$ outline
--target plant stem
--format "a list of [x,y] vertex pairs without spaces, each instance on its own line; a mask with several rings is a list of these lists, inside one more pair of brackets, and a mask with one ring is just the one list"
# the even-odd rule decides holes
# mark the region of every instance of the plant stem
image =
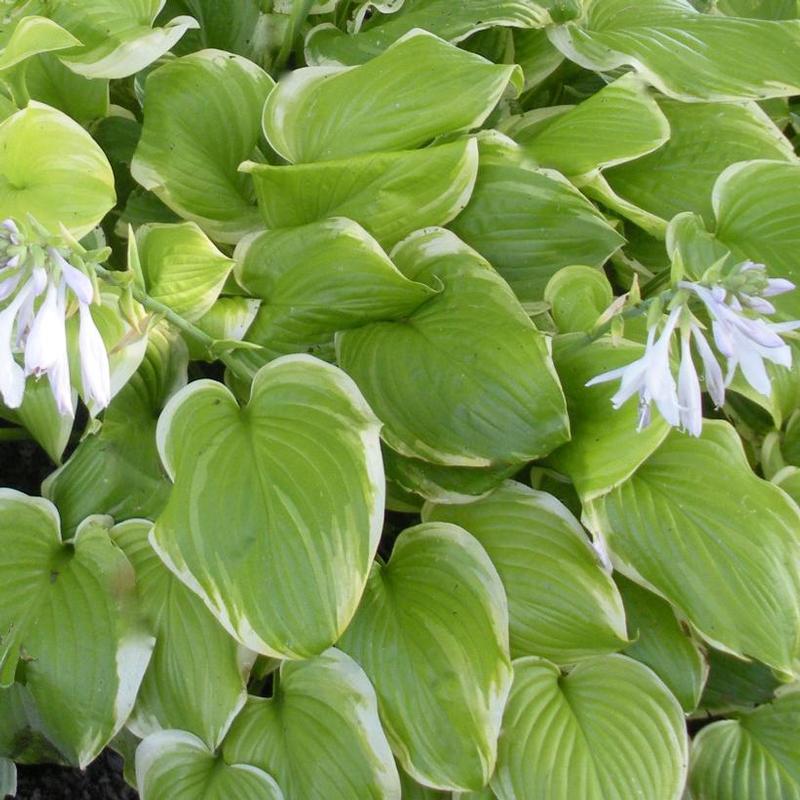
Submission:
[[290,16],[286,34],[281,44],[281,47],[272,65],[272,74],[275,79],[279,78],[287,63],[295,43],[299,31],[309,14],[314,0],[293,0],[293,10]]
[[[123,273],[114,272],[96,264],[95,269],[98,276],[112,284],[119,286],[123,286],[130,291],[135,300],[141,304],[146,310],[163,318],[183,333],[194,340],[213,354],[217,343],[215,339],[159,301],[151,297],[140,287],[133,283],[126,284],[122,277]],[[253,370],[233,353],[222,352],[214,355],[223,363],[239,378],[247,382],[251,382],[254,374]]]

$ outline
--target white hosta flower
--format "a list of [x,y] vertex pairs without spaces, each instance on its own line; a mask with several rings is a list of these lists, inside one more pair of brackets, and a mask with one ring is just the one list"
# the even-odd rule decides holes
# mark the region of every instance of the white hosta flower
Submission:
[[670,346],[671,338],[677,324],[682,308],[677,306],[670,314],[660,334],[657,337],[657,326],[652,326],[648,331],[648,335],[644,356],[630,364],[602,374],[589,381],[586,385],[591,386],[620,379],[620,388],[612,398],[612,406],[617,410],[635,394],[639,395],[639,416],[638,431],[648,426],[651,418],[651,404],[655,404],[664,419],[672,426],[680,425],[680,406],[677,387],[670,365]]
[[700,436],[702,432],[703,421],[702,408],[702,393],[699,378],[693,360],[691,348],[691,328],[685,327],[681,333],[681,356],[678,379],[678,397],[680,408],[680,425],[688,433],[694,436]]
[[111,386],[109,362],[105,344],[92,318],[90,309],[87,304],[81,303],[79,309],[80,316],[79,345],[83,391],[87,401],[92,401],[100,408],[105,408],[111,401]]
[[[0,221],[0,303],[6,302],[5,308],[0,308],[0,393],[5,404],[11,408],[20,407],[23,398],[26,376],[47,377],[59,412],[63,415],[75,415],[66,329],[68,312],[77,304],[79,319],[78,347],[82,383],[85,399],[98,409],[106,408],[111,398],[110,367],[105,345],[91,315],[90,305],[94,299],[94,287],[89,277],[71,263],[54,247],[48,247],[45,255],[37,245],[28,245],[12,220]],[[22,367],[18,362],[15,353],[21,354]]]
[[[760,318],[754,318],[746,315],[737,297],[729,297],[722,287],[709,288],[698,284],[682,282],[678,286],[691,292],[702,301],[712,321],[712,331],[717,348],[727,360],[726,386],[730,385],[737,368],[741,369],[743,376],[753,389],[767,396],[771,395],[771,382],[765,365],[767,361],[789,368],[792,362],[791,348],[785,343],[779,334],[799,327],[800,323],[772,323]],[[784,290],[785,286],[781,285],[778,289]]]

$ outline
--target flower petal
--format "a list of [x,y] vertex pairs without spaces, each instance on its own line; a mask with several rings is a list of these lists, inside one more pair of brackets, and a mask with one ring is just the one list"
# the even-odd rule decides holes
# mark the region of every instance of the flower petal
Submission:
[[94,401],[99,408],[107,407],[111,399],[111,387],[109,362],[105,344],[92,318],[90,309],[88,305],[80,303],[80,316],[79,347],[80,354],[82,382],[85,399]]

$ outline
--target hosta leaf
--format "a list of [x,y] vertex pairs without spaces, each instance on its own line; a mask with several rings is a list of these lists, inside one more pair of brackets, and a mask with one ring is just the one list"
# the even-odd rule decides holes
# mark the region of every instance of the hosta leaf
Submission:
[[200,27],[187,32],[172,50],[180,55],[208,48],[215,48],[235,53],[249,58],[259,64],[259,52],[262,45],[264,15],[261,14],[261,3],[257,0],[229,0],[223,4],[216,0],[168,0],[161,12],[160,19],[167,19],[176,15],[189,15],[198,21]]
[[25,82],[27,90],[33,99],[63,111],[82,125],[87,125],[106,116],[109,109],[109,80],[88,79],[78,75],[68,68],[53,54],[41,54],[27,62],[25,69]]
[[238,172],[239,164],[253,155],[260,133],[261,109],[274,84],[266,73],[246,59],[216,50],[207,50],[168,62],[150,74],[146,82],[143,134],[131,167],[134,178],[182,217],[196,222],[215,240],[235,243],[246,234],[261,228],[249,179]]
[[4,488],[0,492],[0,546],[5,554],[0,567],[0,685],[8,686],[15,678],[31,694],[45,733],[66,759],[85,768],[127,720],[151,653],[153,640],[136,621],[134,575],[130,563],[110,540],[104,518],[89,518],[70,541],[62,541],[58,514],[52,503]]
[[136,235],[137,247],[146,288],[149,295],[170,308],[174,312],[190,320],[196,320],[209,311],[218,297],[233,266],[233,261],[220,252],[195,223],[190,222],[176,225],[162,224],[145,225],[139,228]]
[[68,31],[52,20],[42,16],[30,15],[21,18],[0,52],[0,71],[4,71],[39,54],[58,51],[80,46],[81,42]]
[[136,778],[141,800],[195,800],[201,797],[206,800],[284,800],[284,795],[271,776],[256,767],[246,764],[229,764],[206,747],[200,739],[190,733],[176,730],[168,730],[153,734],[141,743],[136,752]]
[[514,683],[504,717],[498,757],[498,768],[491,784],[499,800],[525,800],[542,797],[551,800],[627,800],[637,796],[653,800],[679,800],[686,776],[688,745],[681,707],[663,684],[646,666],[620,655],[610,655],[583,662],[565,676],[550,662],[532,657],[514,661]]
[[737,657],[709,648],[708,652],[709,674],[700,704],[702,709],[713,714],[726,714],[738,709],[747,709],[770,702],[781,684],[771,669],[756,661],[745,661]]
[[544,295],[544,300],[550,307],[550,313],[560,333],[587,332],[593,329],[599,318],[610,306],[614,298],[612,287],[603,271],[599,269],[578,265],[563,268],[556,273],[547,284]]
[[333,217],[346,217],[359,223],[385,248],[389,248],[412,232],[426,226],[446,224],[459,214],[467,204],[474,186],[478,167],[478,149],[474,138],[421,150],[367,155],[333,162],[279,167],[249,162],[242,165],[242,170],[252,175],[262,216],[268,228],[294,227]]
[[13,761],[6,758],[0,758],[0,797],[15,797],[17,793],[17,778],[16,767]]
[[626,162],[649,153],[663,145],[670,138],[670,126],[642,79],[634,74],[629,74],[617,80],[576,106],[538,110],[504,121],[501,129],[524,147],[524,151],[543,167],[550,167],[570,176],[580,176],[598,169]]
[[119,79],[135,74],[162,56],[176,44],[187,30],[198,27],[198,22],[191,17],[184,16],[173,19],[162,28],[153,28],[152,24],[162,5],[164,0],[95,0],[88,5],[80,0],[51,0],[51,16],[79,39],[85,47],[61,58],[76,73],[91,78]]
[[[800,22],[739,19],[697,12],[688,0],[653,0],[632,4],[630,0],[589,0],[583,20],[548,29],[551,41],[570,59],[590,70],[608,71],[623,66],[631,66],[663,93],[681,100],[730,100],[787,96],[800,91]],[[746,60],[739,57],[742,52],[748,53]]]
[[787,19],[796,19],[800,14],[800,6],[796,0],[717,0],[716,8],[723,13],[732,16],[774,20]]
[[585,333],[558,337],[554,344],[554,361],[566,396],[573,439],[550,455],[548,463],[571,479],[584,500],[601,495],[623,482],[655,451],[667,435],[669,428],[660,415],[654,415],[651,425],[637,432],[638,409],[636,399],[632,398],[617,411],[612,408],[610,398],[617,391],[613,383],[585,387],[587,382],[598,375],[635,361],[644,351],[643,346],[624,340],[614,342],[609,336],[592,341]]
[[445,466],[418,459],[403,456],[384,446],[383,455],[387,478],[408,492],[412,492],[429,501],[439,503],[456,503],[471,502],[493,491],[507,478],[519,471],[521,465],[515,464],[478,468]]
[[8,118],[0,126],[0,217],[27,220],[29,214],[51,231],[56,232],[63,223],[77,239],[92,230],[115,204],[114,176],[105,154],[82,127],[60,111],[32,101],[27,107]]
[[505,593],[498,574],[480,544],[460,527],[443,523],[429,523],[405,530],[398,538],[388,565],[374,565],[361,608],[338,645],[362,666],[376,688],[383,725],[396,757],[410,775],[424,784],[437,788],[467,791],[484,787],[493,772],[501,717],[512,678],[508,651],[508,620]]
[[384,488],[377,422],[353,382],[338,369],[308,356],[288,356],[271,362],[256,374],[248,404],[241,408],[229,390],[216,381],[197,381],[173,397],[158,423],[158,449],[174,485],[167,508],[157,520],[151,542],[172,571],[198,594],[235,638],[254,651],[285,658],[309,657],[327,649],[343,632],[359,603],[378,542],[383,520]]
[[155,649],[138,694],[136,706],[126,725],[141,738],[160,730],[168,730],[178,726],[202,739],[211,748],[218,746],[236,714],[244,705],[246,698],[246,675],[253,659],[224,630],[198,597],[182,584],[162,563],[148,541],[151,523],[141,520],[132,520],[116,526],[111,533],[112,540],[125,553],[135,570],[140,607],[156,637]]
[[[244,339],[256,316],[260,305],[260,300],[246,297],[220,297],[208,312],[195,322],[196,326],[215,340],[240,341]],[[212,357],[199,342],[187,341],[192,360],[208,359]]]
[[[800,282],[797,254],[800,243],[800,164],[777,161],[752,161],[731,166],[721,175],[714,188],[713,203],[717,221],[716,235],[721,242],[743,256],[765,264],[771,274]],[[779,308],[794,319],[800,317],[800,293],[794,292],[777,299]]]
[[[701,214],[709,225],[713,225],[714,217],[711,204],[711,194],[717,177],[731,164],[758,158],[797,161],[790,143],[756,103],[685,103],[662,98],[658,104],[668,120],[671,133],[668,143],[650,155],[607,171],[604,176],[615,192],[626,200],[667,221],[681,212],[690,211]],[[720,146],[709,147],[707,132],[713,129]]]
[[698,645],[681,626],[672,608],[666,601],[618,574],[616,578],[624,602],[629,634],[635,641],[625,649],[625,654],[650,667],[664,682],[681,704],[686,713],[693,711],[698,705],[708,673],[708,667],[702,651]]
[[748,713],[741,714],[735,719],[717,722],[703,729],[694,741],[691,760],[690,787],[692,800],[774,800],[795,800],[800,797],[800,749],[797,733],[800,723],[800,693],[795,686],[773,702]]
[[562,392],[556,379],[545,338],[538,332],[499,275],[477,254],[446,230],[433,228],[412,235],[392,251],[393,260],[406,277],[443,290],[402,321],[374,323],[336,336],[339,363],[356,381],[385,427],[381,434],[388,445],[401,454],[448,466],[477,467],[530,460],[546,454],[569,437]]
[[166,503],[170,487],[162,471],[156,447],[155,433],[158,416],[171,395],[185,384],[188,359],[185,346],[162,325],[149,332],[145,358],[136,373],[114,399],[105,413],[101,430],[84,438],[66,463],[44,481],[42,491],[59,509],[64,530],[71,531],[86,517],[94,513],[105,513],[120,521],[138,517],[154,518]]
[[375,691],[361,668],[343,652],[331,649],[317,657],[306,661],[282,663],[276,693],[269,699],[251,697],[226,738],[224,755],[227,760],[252,764],[272,774],[289,800],[401,800],[399,779],[390,748],[380,724]]
[[521,82],[521,72],[514,66],[493,64],[480,56],[464,51],[424,31],[413,31],[368,64],[352,68],[311,67],[294,71],[280,81],[268,99],[264,111],[264,131],[270,143],[277,152],[292,163],[336,160],[369,153],[416,148],[443,134],[477,127],[487,118],[511,80]]
[[621,649],[628,642],[622,601],[610,576],[601,565],[579,523],[560,502],[551,496],[510,480],[486,498],[473,503],[454,505],[425,505],[423,520],[454,523],[469,531],[484,547],[501,577],[508,597],[510,621],[510,642],[512,657],[539,655],[561,664],[570,664],[589,657]]
[[29,376],[27,380],[22,404],[19,408],[11,410],[0,404],[0,417],[25,427],[34,439],[45,451],[54,463],[60,463],[74,425],[74,419],[70,414],[60,415],[49,383]]
[[328,23],[311,30],[306,40],[305,51],[307,63],[319,65],[344,65],[361,64],[380,54],[390,45],[414,29],[424,29],[449,42],[458,42],[478,31],[497,26],[525,28],[544,27],[549,21],[549,16],[543,5],[532,0],[469,0],[455,5],[449,0],[406,0],[397,12],[386,18],[378,18],[377,24],[369,24],[354,35],[348,35]]
[[514,54],[514,60],[522,68],[524,75],[524,89],[527,91],[539,85],[554,72],[564,61],[564,55],[553,46],[548,37],[546,29],[518,29],[513,32]]
[[345,218],[333,218],[305,226],[264,232],[243,240],[236,252],[236,279],[248,293],[263,300],[247,339],[264,347],[255,357],[261,362],[289,353],[306,352],[331,344],[336,331],[358,327],[372,321],[404,318],[437,292],[425,284],[411,281],[398,271],[378,244],[360,225]]
[[781,490],[752,474],[739,439],[727,422],[708,421],[699,440],[674,431],[629,480],[604,497],[592,501],[586,509],[595,533],[603,537],[618,570],[629,577],[652,588],[674,604],[709,643],[742,656],[754,657],[787,674],[797,669],[800,646],[800,579],[796,567],[800,553],[800,510]]
[[590,202],[558,173],[538,168],[523,158],[521,149],[514,147],[509,139],[505,144],[486,140],[481,145],[480,166],[476,185],[468,206],[449,226],[464,241],[483,255],[509,283],[521,301],[541,301],[547,281],[562,267],[577,264],[600,266],[624,243],[623,239],[606,221]]

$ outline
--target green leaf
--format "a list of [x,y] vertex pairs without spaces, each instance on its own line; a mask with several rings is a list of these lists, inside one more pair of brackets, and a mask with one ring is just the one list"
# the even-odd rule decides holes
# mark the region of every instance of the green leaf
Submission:
[[[770,274],[791,279],[800,284],[797,255],[800,244],[800,164],[777,161],[751,161],[730,166],[718,179],[713,191],[713,205],[717,220],[716,236],[723,243],[737,253],[766,265]],[[777,307],[793,319],[800,318],[800,293],[793,292],[777,299]]]
[[[624,199],[667,221],[680,212],[692,211],[702,215],[707,224],[713,225],[714,219],[711,202],[712,189],[717,178],[730,164],[759,158],[797,161],[791,144],[756,103],[685,103],[662,98],[658,104],[669,122],[671,133],[669,140],[663,147],[650,155],[607,171],[604,176],[614,191]],[[712,129],[719,146],[709,147],[708,133]]]
[[[197,327],[217,341],[242,341],[253,323],[260,305],[260,300],[243,297],[220,297],[208,312],[194,323]],[[190,356],[191,360],[203,360],[211,357],[203,346],[187,337]]]
[[637,432],[638,407],[634,397],[618,410],[613,409],[610,399],[617,389],[609,383],[587,387],[586,383],[593,378],[608,371],[633,362],[645,352],[643,346],[624,340],[614,341],[610,336],[593,341],[583,333],[558,337],[553,344],[554,361],[566,396],[573,439],[549,456],[548,464],[571,479],[584,501],[604,494],[629,478],[634,472],[658,447],[667,435],[669,428],[660,415],[656,415],[650,426]]
[[431,228],[410,236],[393,251],[392,258],[407,278],[443,289],[401,322],[376,323],[337,335],[337,353],[340,365],[354,378],[385,427],[382,433],[385,442],[399,453],[447,466],[480,467],[530,460],[545,455],[570,436],[563,396],[552,366],[547,340],[537,331],[506,284],[484,260],[447,230]]
[[630,0],[589,0],[583,20],[548,29],[551,41],[569,58],[588,70],[607,71],[630,65],[660,91],[679,100],[702,100],[725,101],[788,96],[800,92],[800,22],[750,20],[698,13],[688,0],[652,0],[636,6],[636,14],[631,13]]
[[385,487],[379,449],[378,424],[353,382],[338,369],[307,356],[285,356],[263,367],[254,378],[249,402],[242,408],[224,385],[207,379],[193,383],[173,397],[158,422],[158,445],[162,460],[175,484],[166,509],[158,519],[151,540],[161,558],[178,577],[199,595],[229,632],[246,647],[266,655],[295,658],[319,654],[337,640],[352,617],[361,597],[382,528]]
[[162,471],[156,447],[155,433],[158,416],[171,395],[185,384],[188,361],[186,349],[180,339],[161,325],[149,331],[146,355],[136,373],[114,399],[105,412],[100,430],[84,438],[66,463],[43,482],[42,491],[59,509],[64,530],[72,532],[89,514],[104,513],[119,521],[140,517],[154,519],[166,503],[171,486]]
[[42,16],[30,15],[21,18],[0,52],[0,72],[7,70],[39,54],[68,49],[82,44],[68,31],[52,20]]
[[0,217],[27,220],[29,214],[45,227],[55,233],[59,231],[59,224],[64,224],[76,238],[81,238],[95,227],[115,204],[114,176],[105,154],[82,127],[60,111],[32,101],[27,107],[8,118],[0,126]]
[[491,785],[499,800],[517,800],[523,798],[547,798],[551,800],[628,800],[636,796],[653,800],[679,800],[686,777],[688,746],[682,709],[661,681],[646,667],[621,655],[610,655],[583,662],[565,676],[549,661],[531,657],[514,661],[514,683],[505,712],[499,746],[497,771]]
[[171,209],[183,217],[196,222],[216,241],[235,243],[245,235],[261,227],[250,180],[238,172],[239,163],[253,156],[259,138],[262,107],[274,84],[266,73],[246,59],[216,50],[208,50],[174,60],[156,69],[147,77],[144,110],[144,130],[131,167],[134,178],[143,186],[154,193]]
[[180,728],[196,735],[212,749],[218,746],[246,699],[246,676],[255,657],[242,649],[223,629],[197,596],[182,584],[161,562],[147,539],[153,524],[144,520],[132,520],[116,526],[111,532],[111,539],[126,555],[134,568],[141,610],[156,638],[155,649],[137,697],[137,703],[126,725],[141,739],[159,730]]
[[775,20],[786,19],[796,19],[800,14],[800,7],[797,0],[717,0],[716,7],[719,11],[730,16]]
[[439,503],[454,503],[471,502],[489,493],[499,486],[504,480],[520,470],[521,464],[504,464],[494,467],[477,468],[445,466],[418,459],[403,456],[384,446],[383,455],[387,478],[405,491],[414,493],[426,500]]
[[175,313],[191,321],[199,319],[214,305],[235,263],[218,250],[195,223],[188,222],[179,225],[159,224],[144,225],[136,232],[136,242],[147,292],[151,297],[167,306]]
[[443,523],[429,523],[407,529],[398,538],[388,565],[374,565],[361,608],[338,644],[362,666],[377,690],[381,720],[393,750],[405,770],[415,779],[434,788],[468,791],[483,788],[494,770],[497,737],[511,679],[506,599],[500,577],[479,542],[459,527]]
[[311,67],[294,71],[280,81],[266,103],[263,122],[267,139],[279,154],[292,163],[338,160],[363,154],[416,148],[443,134],[476,128],[484,122],[512,81],[521,89],[521,72],[513,65],[495,65],[483,58],[455,47],[424,31],[413,31],[367,64],[353,68]]
[[484,547],[500,575],[508,597],[510,621],[511,656],[539,655],[561,664],[570,664],[597,655],[619,650],[628,642],[622,601],[611,577],[601,564],[580,524],[561,503],[549,494],[536,491],[516,482],[508,481],[487,497],[472,503],[455,505],[425,505],[422,520],[453,523],[469,531]]
[[260,59],[265,16],[261,12],[261,0],[228,0],[224,3],[214,0],[168,0],[160,15],[163,20],[171,14],[185,14],[197,19],[199,28],[187,32],[172,50],[177,54],[182,55],[204,49],[213,48],[235,53],[244,56],[257,63],[262,63]]
[[486,139],[481,142],[480,166],[476,185],[468,206],[449,226],[464,241],[483,255],[508,282],[522,302],[541,301],[547,281],[562,267],[577,264],[600,267],[625,241],[586,198],[558,173],[538,168],[523,156],[522,150],[504,139]]
[[524,151],[544,167],[550,167],[570,176],[579,176],[641,157],[662,146],[670,137],[670,126],[642,79],[634,74],[625,75],[574,107],[553,107],[534,111],[504,121],[500,129],[523,146]]
[[305,55],[307,63],[317,65],[348,65],[361,64],[379,55],[388,47],[414,29],[422,29],[450,42],[460,42],[476,32],[499,26],[519,28],[541,28],[549,22],[549,16],[542,4],[528,0],[473,0],[455,5],[449,0],[406,0],[397,12],[388,17],[377,17],[377,24],[369,24],[353,35],[346,34],[331,24],[318,25],[306,36]]
[[700,704],[702,709],[713,714],[727,714],[743,708],[749,709],[772,701],[776,691],[781,684],[771,669],[756,661],[746,661],[717,650],[708,648],[709,675]]
[[270,699],[251,697],[225,740],[224,752],[225,760],[252,764],[274,775],[288,800],[400,800],[399,779],[390,748],[380,724],[375,691],[361,668],[343,652],[331,649],[317,657],[306,661],[281,663],[276,692]]
[[563,62],[565,57],[551,44],[545,29],[517,29],[513,31],[514,61],[522,68],[524,75],[524,88],[526,92],[538,86],[556,71]]
[[619,572],[665,596],[710,644],[741,656],[754,657],[783,672],[790,673],[798,669],[800,645],[800,576],[794,566],[800,554],[800,510],[780,489],[752,474],[739,438],[727,422],[707,421],[699,440],[674,431],[629,480],[604,497],[594,500],[585,508],[593,531],[603,539]]
[[89,78],[119,79],[133,75],[159,59],[177,43],[186,31],[198,27],[197,21],[190,17],[177,17],[161,28],[153,28],[152,25],[164,0],[94,0],[88,5],[82,0],[50,0],[52,18],[76,36],[85,47],[60,58],[76,73]]
[[544,299],[550,306],[550,312],[560,333],[587,332],[594,328],[599,318],[610,306],[614,298],[612,287],[603,271],[599,269],[585,266],[569,266],[561,269],[552,277],[545,288]]
[[48,382],[38,380],[32,376],[28,376],[22,404],[18,409],[8,409],[0,404],[0,417],[7,420],[24,426],[35,440],[43,449],[54,463],[59,463],[68,443],[75,419],[70,414],[60,415],[56,406],[54,397]]
[[279,167],[251,162],[242,164],[242,170],[252,175],[260,209],[267,228],[296,227],[331,217],[346,217],[359,223],[385,248],[389,248],[414,231],[426,226],[447,224],[467,206],[474,186],[478,167],[478,149],[474,138],[421,150],[358,156],[340,161]]
[[15,797],[17,793],[17,774],[14,762],[6,758],[0,758],[0,797]]
[[800,692],[794,686],[771,703],[734,719],[717,722],[703,729],[693,743],[689,786],[693,800],[773,800],[779,798],[790,800],[800,797],[800,747],[796,733],[800,725]]
[[28,61],[25,68],[25,83],[30,96],[37,101],[61,110],[83,126],[107,116],[109,109],[109,82],[105,80],[88,79],[76,74],[66,67],[54,54],[42,54]]
[[310,352],[332,344],[335,332],[358,327],[377,320],[402,319],[437,292],[423,283],[411,282],[397,269],[377,243],[360,225],[345,218],[332,218],[305,226],[262,232],[242,241],[235,254],[237,282],[251,295],[263,300],[247,338],[264,348],[254,356],[260,363],[287,353]]
[[662,680],[678,700],[686,713],[692,712],[698,705],[708,673],[708,666],[701,649],[679,622],[671,606],[661,598],[620,575],[616,575],[616,581],[624,601],[629,633],[636,640],[624,650],[625,654],[651,668]]
[[0,565],[0,685],[7,686],[16,678],[30,692],[46,735],[70,762],[85,768],[124,724],[130,712],[151,653],[153,640],[140,626],[135,615],[134,573],[124,554],[111,543],[105,518],[89,518],[81,525],[72,541],[62,541],[58,513],[50,502],[3,488],[0,492],[0,547],[6,555]]
[[168,730],[153,734],[140,744],[136,753],[136,774],[141,800],[196,800],[200,797],[206,800],[284,800],[284,795],[271,776],[250,764],[227,764],[222,757],[211,752],[202,741],[190,733],[176,730]]

